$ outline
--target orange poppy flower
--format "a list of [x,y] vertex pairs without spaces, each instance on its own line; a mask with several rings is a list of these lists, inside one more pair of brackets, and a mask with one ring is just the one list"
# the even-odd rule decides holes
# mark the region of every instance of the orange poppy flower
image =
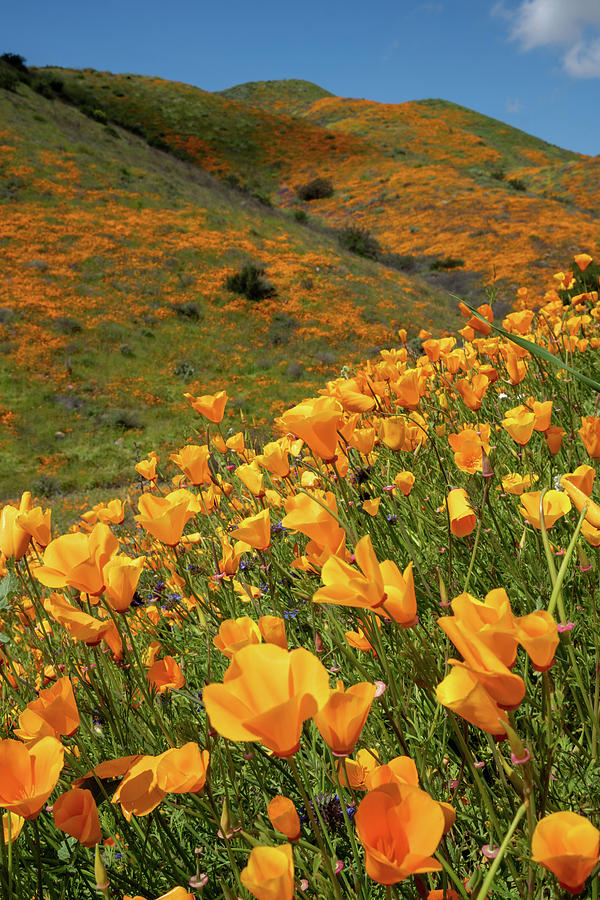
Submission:
[[492,648],[456,616],[437,619],[438,624],[454,644],[464,658],[464,663],[451,659],[447,661],[452,665],[466,668],[486,690],[493,700],[503,708],[512,709],[519,705],[525,693],[525,685],[521,677],[512,672]]
[[426,380],[423,376],[422,372],[417,369],[411,369],[401,374],[396,380],[391,382],[390,387],[400,406],[410,410],[416,410],[420,402],[420,398],[424,395],[426,388]]
[[17,526],[30,534],[31,536],[40,546],[45,548],[51,540],[51,510],[43,511],[41,507],[32,507],[29,493],[25,492],[22,497],[16,521]]
[[379,766],[379,761],[377,751],[373,749],[363,749],[357,752],[355,760],[347,757],[336,761],[336,768],[341,786],[349,786],[355,790],[368,790],[367,783],[369,774]]
[[522,310],[520,311],[508,314],[503,320],[503,326],[507,331],[523,335],[528,333],[535,314],[533,310]]
[[105,583],[105,596],[111,608],[116,612],[125,612],[130,606],[138,585],[139,580],[145,561],[144,556],[134,559],[118,554],[107,562],[103,571]]
[[599,847],[600,833],[586,818],[569,811],[562,811],[548,815],[537,823],[532,839],[532,859],[554,874],[558,879],[560,887],[572,894],[580,894],[584,889],[586,880],[600,859]]
[[365,862],[367,874],[376,882],[388,885],[395,884],[414,874],[441,870],[441,864],[431,857],[443,835],[444,818],[439,806],[428,794],[415,786],[389,782],[364,796],[355,814],[355,822],[359,838],[365,849]]
[[581,417],[581,428],[577,431],[589,455],[593,459],[600,459],[600,417],[587,416],[589,417]]
[[262,450],[262,454],[257,457],[258,464],[269,471],[273,475],[282,478],[286,477],[290,471],[288,449],[283,442],[280,440],[265,444]]
[[425,419],[419,414],[414,412],[409,416],[392,416],[379,420],[379,433],[381,442],[392,451],[404,451],[411,452],[427,441],[426,424]]
[[253,496],[258,497],[264,496],[265,492],[263,474],[260,470],[258,463],[255,459],[251,464],[242,464],[235,469],[235,475],[239,478],[242,483],[250,492]]
[[476,526],[477,522],[476,516],[470,504],[466,490],[459,488],[455,488],[449,492],[446,502],[450,519],[451,533],[458,537],[465,537],[472,533]]
[[448,888],[442,889],[435,889],[428,892],[426,900],[460,900],[459,894],[452,888]]
[[507,411],[506,415],[501,424],[505,430],[515,442],[522,446],[526,445],[531,438],[536,420],[535,414],[524,406],[520,406]]
[[235,575],[238,570],[241,557],[242,556],[246,545],[242,542],[237,542],[233,546],[225,536],[221,540],[222,555],[219,561],[219,572],[230,576]]
[[346,439],[349,446],[353,448],[366,457],[373,451],[377,434],[374,428],[354,428],[352,432]]
[[158,456],[156,452],[149,452],[148,459],[142,460],[134,466],[134,469],[146,480],[154,482],[157,480],[157,470]]
[[197,743],[190,742],[179,748],[169,749],[159,756],[155,770],[157,787],[166,793],[198,793],[203,790],[205,785],[210,757],[209,750],[201,750]]
[[413,473],[409,471],[401,471],[394,478],[394,484],[401,492],[405,496],[409,496],[414,485],[415,477]]
[[15,735],[23,741],[29,742],[48,735],[56,737],[65,736],[72,736],[78,729],[80,720],[71,682],[69,677],[62,677],[49,687],[40,691],[37,699],[29,703],[25,709],[19,716],[19,728],[14,730]]
[[587,506],[585,518],[593,528],[600,528],[600,506],[586,493],[577,486],[570,475],[566,475],[561,478],[561,485],[568,496],[575,506],[578,512],[582,512],[584,506]]
[[505,731],[501,723],[508,722],[506,714],[492,698],[475,675],[464,667],[455,666],[451,671],[436,688],[436,698],[441,705],[445,706],[472,724],[493,735],[504,736]]
[[165,797],[167,792],[159,787],[157,776],[157,769],[162,757],[146,756],[141,756],[127,768],[121,781],[112,798],[114,803],[119,803],[125,818],[129,821],[132,815],[143,816],[153,811],[162,801]]
[[268,816],[273,828],[285,835],[288,840],[293,842],[299,839],[301,832],[301,827],[299,817],[295,807],[291,799],[282,795],[278,795],[272,799],[268,805],[267,810]]
[[[376,652],[362,628],[359,628],[358,631],[349,631],[345,632],[345,637],[347,642],[350,646],[363,652],[372,652],[374,656],[377,656]],[[381,630],[380,618],[376,619],[378,629]]]
[[26,513],[31,507],[31,495],[28,491],[21,496],[20,505],[18,509],[10,505],[4,506],[0,515],[0,550],[6,558],[13,558],[18,561],[25,555],[31,539],[31,534],[18,521],[20,515]]
[[356,545],[354,554],[361,571],[357,570],[338,558],[333,556],[326,560],[322,569],[321,576],[324,586],[313,595],[313,601],[319,603],[329,603],[360,608],[369,608],[378,613],[386,615],[406,627],[414,624],[416,617],[416,601],[412,571],[412,561],[401,574],[394,561],[388,560],[379,563],[375,554],[370,536],[366,534]]
[[343,408],[338,401],[330,397],[319,397],[305,400],[291,409],[286,411],[282,416],[275,420],[275,424],[282,432],[289,433],[303,440],[314,454],[326,461],[331,461],[336,457],[339,438],[338,431],[343,423]]
[[368,514],[374,517],[378,514],[379,509],[381,501],[381,497],[377,497],[377,498],[365,500],[362,505],[362,509]]
[[293,900],[294,892],[294,872],[293,853],[291,843],[276,847],[262,846],[254,846],[249,857],[247,866],[240,872],[240,879],[245,888],[258,900]]
[[231,659],[239,649],[250,644],[257,644],[261,642],[261,633],[258,625],[248,615],[237,619],[228,619],[222,622],[220,626],[217,634],[213,639],[213,645],[227,657]]
[[286,513],[282,520],[283,527],[306,535],[320,548],[327,548],[335,553],[345,539],[345,533],[335,517],[338,511],[335,495],[331,492],[324,492],[316,491],[314,497],[304,493],[294,494],[286,499],[285,505]]
[[138,500],[139,515],[135,516],[135,521],[158,540],[170,546],[176,546],[180,540],[187,521],[195,515],[195,509],[191,507],[194,496],[186,490],[180,489],[172,492],[163,497],[159,497],[149,493],[143,493]]
[[258,625],[260,632],[265,642],[274,644],[286,650],[288,649],[288,645],[285,627],[285,621],[279,617],[270,615],[266,615],[259,618]]
[[199,397],[194,397],[188,392],[184,393],[184,397],[189,401],[194,411],[203,416],[211,422],[217,424],[222,421],[228,398],[226,391],[220,391],[210,395],[203,395]]
[[[125,514],[125,501],[117,499],[113,499],[106,503],[100,503],[95,505],[93,509],[98,521],[108,524],[119,524],[123,522]],[[85,513],[82,518],[86,517]]]
[[561,484],[567,480],[574,485],[587,496],[591,496],[595,475],[595,468],[584,464],[577,467],[572,473],[568,473],[563,476],[561,480]]
[[566,432],[558,426],[550,425],[548,429],[544,433],[544,438],[548,449],[551,455],[557,455],[561,448],[563,438]]
[[193,485],[197,485],[212,484],[212,478],[209,465],[210,455],[210,451],[207,445],[197,446],[199,445],[186,444],[179,452],[171,454],[170,458],[184,474],[189,482]]
[[365,782],[367,789],[370,791],[375,789],[381,785],[394,782],[411,785],[418,787],[419,783],[418,771],[415,763],[409,756],[401,756],[392,759],[389,763],[373,767],[366,777]]
[[475,331],[485,336],[491,334],[491,325],[487,323],[493,323],[493,312],[491,307],[488,303],[478,306],[476,311],[488,321],[486,322],[482,321],[478,316],[473,315],[466,305],[462,302],[458,304],[462,315],[468,319],[467,326],[471,328]]
[[107,621],[101,621],[84,612],[67,601],[65,597],[54,592],[42,601],[44,608],[59,624],[63,625],[74,640],[80,640],[90,646],[97,645],[109,631],[111,622]]
[[[546,530],[551,528],[556,522],[570,511],[571,503],[565,491],[550,490],[545,493],[542,508]],[[537,529],[541,529],[540,514],[540,503],[541,491],[522,493],[521,498],[522,507],[518,510],[526,520]]]
[[37,816],[55,787],[63,766],[64,749],[59,740],[51,736],[45,736],[29,746],[11,739],[0,740],[0,806],[17,814],[28,820]]
[[376,691],[375,685],[368,682],[361,682],[345,690],[342,681],[338,681],[335,689],[331,692],[328,700],[313,718],[320,734],[336,756],[350,756],[366,722]]
[[23,827],[25,820],[23,817],[11,812],[7,812],[2,815],[2,823],[4,842],[7,846],[9,842],[12,843],[17,839]]
[[527,363],[524,359],[520,359],[515,351],[511,348],[502,351],[505,358],[506,366],[510,381],[512,385],[517,385],[523,381],[527,374],[528,368]]
[[[509,599],[504,589],[496,589],[489,592],[482,602],[465,591],[452,600],[451,606],[456,622],[460,623],[467,633],[475,635],[509,668],[513,666],[516,659],[518,636],[516,621],[511,609]],[[443,622],[453,621],[448,617]]]
[[515,495],[520,496],[532,485],[532,480],[537,481],[539,476],[535,475],[521,475],[517,473],[510,473],[502,478],[501,484],[503,492]]
[[555,652],[559,643],[559,638],[557,625],[551,614],[544,610],[537,610],[530,614],[519,617],[516,621],[516,629],[517,639],[530,658],[534,669],[542,672],[547,670],[553,665]]
[[118,540],[105,523],[97,523],[88,535],[79,532],[63,535],[52,541],[45,550],[42,565],[34,569],[34,576],[45,585],[52,588],[68,585],[80,591],[93,595],[99,595],[105,588],[104,566],[118,552],[119,546]]
[[147,673],[147,678],[149,682],[159,694],[164,694],[167,690],[180,689],[185,685],[185,678],[179,665],[172,656],[165,656],[164,658],[154,663],[149,669]]
[[225,673],[222,684],[210,684],[203,690],[203,699],[212,727],[226,738],[236,741],[260,741],[280,757],[292,756],[298,749],[303,722],[317,713],[329,698],[328,672],[315,656],[303,648],[289,652],[271,643],[245,646],[236,654]]
[[263,551],[267,549],[271,542],[270,514],[268,509],[264,509],[256,515],[243,519],[236,528],[231,531],[230,535],[235,538],[244,542],[256,550]]
[[483,460],[483,453],[489,453],[489,429],[464,427],[456,433],[448,435],[448,442],[454,454],[455,463],[460,470],[472,474],[482,470]]
[[536,401],[533,397],[529,397],[526,401],[527,407],[534,413],[534,430],[541,432],[545,432],[550,426],[551,415],[552,411],[553,401]]
[[55,824],[58,828],[78,840],[83,846],[92,847],[101,842],[102,836],[96,803],[90,790],[78,788],[73,788],[59,796],[54,802],[52,811]]
[[593,259],[589,254],[585,253],[579,253],[574,256],[574,260],[581,272],[583,272],[593,260]]
[[490,384],[489,380],[484,374],[478,373],[467,379],[461,379],[455,382],[455,388],[461,396],[466,406],[471,410],[476,411],[480,409],[482,404],[483,398]]

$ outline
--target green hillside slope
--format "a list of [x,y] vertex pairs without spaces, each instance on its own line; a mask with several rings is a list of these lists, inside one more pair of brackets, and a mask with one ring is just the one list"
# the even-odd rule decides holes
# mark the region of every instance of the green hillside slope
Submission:
[[[48,99],[20,84],[15,91],[0,90],[0,143],[2,147],[2,298],[0,302],[0,418],[1,424],[0,495],[6,496],[32,484],[37,491],[88,489],[128,478],[137,453],[136,445],[166,447],[181,439],[190,417],[183,391],[199,394],[227,386],[233,396],[230,426],[242,415],[259,423],[338,373],[341,363],[361,358],[390,343],[397,328],[407,323],[414,334],[421,325],[443,330],[454,322],[453,300],[423,282],[342,250],[334,234],[296,222],[290,213],[268,208],[191,164],[152,147],[140,137],[111,124],[100,123],[60,99]],[[251,260],[262,266],[277,295],[255,303],[225,288],[225,279]]]

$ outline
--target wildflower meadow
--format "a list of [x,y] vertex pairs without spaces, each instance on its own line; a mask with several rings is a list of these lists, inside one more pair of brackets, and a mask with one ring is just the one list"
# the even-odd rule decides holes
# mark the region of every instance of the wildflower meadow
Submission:
[[270,441],[260,442],[251,426],[226,427],[227,387],[199,397],[187,391],[189,439],[169,455],[148,445],[125,494],[94,505],[60,535],[52,525],[52,511],[26,493],[0,510],[2,739],[0,743],[0,894],[7,898],[172,898],[372,900],[379,898],[598,898],[600,881],[600,634],[598,629],[600,506],[595,479],[600,458],[600,342],[599,263],[580,252],[540,298],[523,290],[513,312],[494,318],[493,298],[476,309],[461,302],[464,325],[457,334],[408,342],[402,329],[395,345],[360,367],[345,366],[340,376],[274,419]]

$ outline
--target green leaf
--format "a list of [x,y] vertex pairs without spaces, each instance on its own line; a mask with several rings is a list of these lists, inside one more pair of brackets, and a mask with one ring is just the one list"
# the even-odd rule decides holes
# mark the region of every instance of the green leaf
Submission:
[[5,610],[8,606],[11,599],[20,593],[20,585],[19,580],[14,572],[10,571],[0,582],[0,610]]

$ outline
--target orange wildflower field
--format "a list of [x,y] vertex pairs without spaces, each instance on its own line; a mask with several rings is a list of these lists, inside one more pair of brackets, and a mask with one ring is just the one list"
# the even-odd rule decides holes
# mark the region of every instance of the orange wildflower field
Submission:
[[[249,84],[217,95],[151,78],[41,69],[39,76],[0,94],[4,207],[1,337],[3,500],[0,506],[0,894],[4,897],[139,900],[337,900],[545,898],[600,895],[600,643],[598,638],[600,509],[596,478],[600,456],[600,265],[595,256],[594,195],[585,188],[595,163],[438,100],[392,106],[336,98],[305,82]],[[387,171],[395,196],[382,198],[381,181]],[[534,221],[538,240],[523,237]]]

